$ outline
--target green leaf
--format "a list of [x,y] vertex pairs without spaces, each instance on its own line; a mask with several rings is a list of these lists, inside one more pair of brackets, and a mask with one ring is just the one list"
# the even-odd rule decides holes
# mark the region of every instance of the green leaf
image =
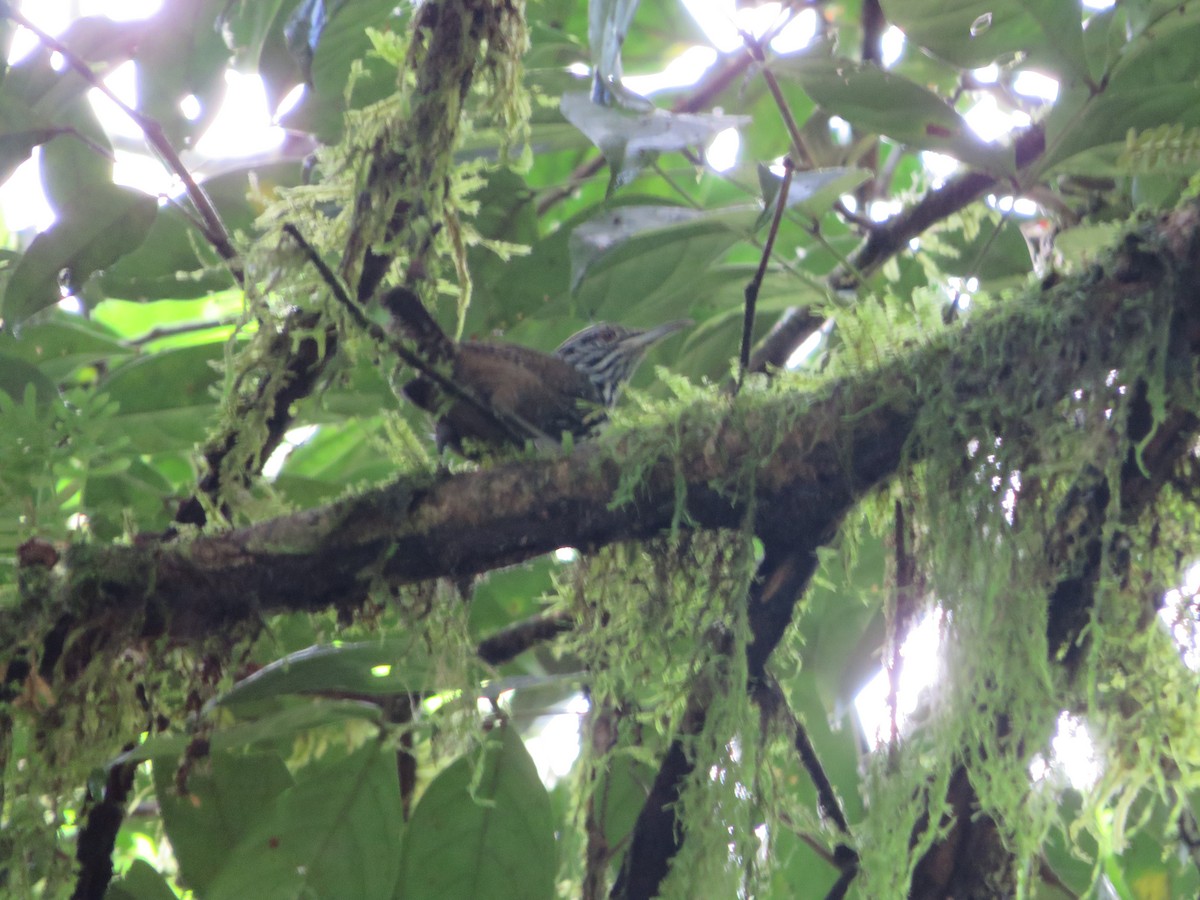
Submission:
[[33,148],[65,133],[64,127],[52,125],[42,116],[36,113],[22,98],[13,97],[0,82],[0,184],[6,181],[12,174],[31,154]]
[[586,94],[568,93],[560,100],[560,109],[564,117],[588,137],[604,155],[612,169],[615,186],[628,183],[636,173],[659,153],[697,146],[712,138],[720,131],[745,125],[750,121],[748,117],[711,114],[672,113],[657,109],[637,112],[596,104]]
[[294,5],[293,0],[259,0],[253,3],[244,3],[234,10],[227,6],[220,23],[221,30],[227,35],[234,52],[234,63],[240,70],[257,71],[262,76],[267,95],[269,109],[275,109],[282,98],[291,88],[304,81],[300,69],[286,46],[283,35],[283,27]]
[[352,897],[356,900],[386,900],[393,896],[399,861],[399,840],[402,823],[395,750],[374,739],[345,758],[304,767],[299,783],[279,794],[230,853],[205,894],[206,900],[294,900],[298,897]]
[[103,361],[114,361],[133,352],[115,338],[108,329],[99,324],[71,314],[57,312],[45,321],[29,324],[22,328],[18,337],[8,334],[0,334],[0,352],[33,363],[52,381],[63,381],[81,367]]
[[[331,726],[347,733],[361,733],[363,727],[373,727],[383,719],[379,705],[358,701],[321,699],[287,704],[261,704],[258,717],[219,729],[212,734],[211,751],[215,753],[265,747],[284,750],[293,745],[299,734]],[[114,762],[132,762],[149,760],[178,759],[190,743],[190,737],[180,734],[164,734],[151,737],[133,749],[116,757]]]
[[158,759],[153,764],[154,785],[166,833],[169,838],[184,881],[194,890],[204,892],[223,868],[229,855],[254,825],[266,817],[278,796],[294,785],[294,780],[280,757],[272,753],[214,753],[192,765],[186,780],[187,795],[180,796],[176,784],[178,760]]
[[968,241],[961,230],[938,233],[936,245],[928,252],[944,273],[961,277],[976,277],[984,281],[1012,278],[1024,278],[1033,268],[1028,245],[1017,222],[1010,218],[984,222],[972,240]]
[[170,524],[172,509],[171,498],[173,487],[156,468],[138,458],[122,460],[123,466],[120,470],[100,473],[89,472],[83,495],[83,505],[89,512],[90,525],[94,536],[104,539],[116,539],[124,532],[127,514],[141,531],[157,531]]
[[347,80],[353,64],[361,59],[364,70],[354,83],[352,107],[360,108],[387,97],[395,90],[396,72],[394,67],[370,56],[371,44],[366,32],[368,26],[387,31],[391,27],[401,27],[401,23],[393,22],[391,16],[398,6],[391,0],[358,0],[358,2],[338,4],[323,29],[312,60],[310,87],[299,105],[284,118],[285,127],[308,131],[325,143],[335,143],[342,134],[347,103]]
[[[830,168],[794,172],[790,183],[785,208],[801,211],[815,219],[826,213],[838,198],[854,189],[872,176],[867,169],[847,168]],[[771,220],[782,179],[764,166],[759,166],[759,179],[763,192],[764,207],[758,223],[760,228]]]
[[88,210],[88,198],[95,192],[107,192],[113,188],[112,179],[113,167],[112,148],[90,105],[81,100],[72,115],[73,133],[53,139],[43,147],[40,160],[42,182],[50,205],[60,217],[69,216],[74,209]]
[[5,354],[0,354],[0,390],[6,394],[16,403],[21,403],[27,389],[32,388],[38,404],[46,403],[58,397],[58,392],[53,382],[36,366],[22,359]]
[[598,315],[608,318],[627,318],[630,305],[653,307],[661,320],[676,310],[676,304],[665,304],[661,296],[653,297],[658,289],[679,294],[704,277],[704,273],[724,252],[752,231],[759,212],[752,207],[707,211],[674,206],[624,205],[597,215],[573,229],[569,241],[572,269],[572,288],[578,290],[578,303],[585,316]]
[[[142,35],[135,52],[139,111],[148,116],[160,127],[173,146],[179,147],[203,133],[216,116],[225,91],[225,72],[231,56],[218,25],[218,16],[230,5],[227,0],[174,0],[163,6],[155,16],[139,24]],[[193,118],[185,117],[180,102],[189,95],[198,103],[198,114]]]
[[492,732],[484,746],[452,763],[431,782],[414,812],[405,836],[400,881],[395,896],[407,900],[473,900],[484,896],[492,900],[532,900],[555,897],[556,856],[554,824],[549,797],[537,774],[536,768],[514,728],[504,727]]
[[431,689],[436,666],[418,641],[407,637],[363,642],[313,646],[286,656],[268,665],[241,681],[217,700],[220,705],[239,704],[288,694],[336,691],[355,694],[384,695]]
[[527,563],[491,572],[476,584],[472,598],[470,612],[471,633],[478,637],[483,637],[515,621],[535,614],[541,608],[543,595],[553,588],[552,572],[561,566],[553,561],[551,556],[545,556]]
[[653,783],[656,773],[653,767],[629,753],[618,753],[611,756],[605,769],[599,773],[594,796],[597,801],[597,819],[603,825],[604,835],[610,847],[621,847],[628,841],[639,814],[646,801],[647,786]]
[[1046,58],[1060,60],[1067,75],[1080,83],[1091,83],[1091,76],[1083,36],[1081,7],[1078,0],[1020,0],[1022,8],[1037,22],[1043,33],[1051,51]]
[[916,148],[944,153],[975,167],[1002,174],[1011,174],[1016,170],[1012,149],[986,143],[973,132],[959,114],[942,98],[904,77],[871,64],[860,64],[842,59],[832,60],[817,58],[789,69],[816,103],[861,129],[886,136]]
[[[173,206],[162,210],[140,246],[106,269],[98,279],[100,287],[107,297],[142,301],[164,299],[192,299],[234,286],[235,282],[227,266],[203,239],[189,216]],[[251,195],[258,192],[269,196],[280,187],[296,186],[301,180],[301,166],[298,162],[288,161],[228,171],[205,181],[204,188],[226,226],[232,232],[250,230],[263,209],[260,202],[252,200]]]
[[163,876],[144,860],[136,858],[125,873],[111,884],[104,895],[105,900],[177,900],[177,896]]
[[216,402],[209,390],[221,377],[211,364],[223,358],[224,344],[217,343],[169,349],[136,359],[115,369],[99,386],[119,405],[119,410],[106,424],[112,437],[128,436],[144,454],[190,448],[205,436],[210,412]]
[[1126,46],[1114,65],[1101,93],[1097,94],[1082,86],[1063,92],[1045,121],[1047,151],[1039,165],[1045,170],[1056,167],[1085,151],[1106,145],[1123,144],[1129,130],[1144,131],[1164,125],[1178,125],[1184,128],[1200,126],[1200,105],[1196,101],[1196,81],[1200,76],[1200,59],[1194,49],[1200,42],[1200,11],[1190,10],[1151,26]]
[[621,59],[621,49],[638,6],[638,0],[589,0],[588,6],[589,18],[588,37],[596,79],[604,86],[619,82],[622,76]]
[[963,68],[976,68],[988,65],[1004,55],[1031,52],[1043,46],[1043,33],[1036,20],[1026,10],[1021,0],[881,0],[886,19],[904,32],[910,41],[940,58]]
[[133,189],[110,185],[104,189],[94,189],[61,214],[59,220],[48,230],[38,235],[14,269],[5,289],[0,315],[7,323],[18,324],[60,300],[59,281],[60,273],[67,272],[67,284],[73,289],[80,288],[92,273],[109,265],[139,245],[148,232],[157,213],[157,203],[154,198]]

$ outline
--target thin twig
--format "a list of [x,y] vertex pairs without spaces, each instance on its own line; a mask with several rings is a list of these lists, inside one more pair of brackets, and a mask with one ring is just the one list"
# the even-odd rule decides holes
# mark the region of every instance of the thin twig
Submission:
[[135,123],[142,132],[147,142],[159,155],[167,166],[184,184],[185,190],[203,220],[202,233],[227,263],[239,284],[243,284],[244,274],[226,227],[206,193],[194,179],[166,137],[160,123],[125,104],[96,74],[87,63],[63,43],[39,28],[10,5],[4,4],[0,9],[0,14],[32,32],[45,47],[61,55],[69,67],[110,100]]
[[755,274],[745,288],[744,319],[739,361],[738,379],[735,391],[740,389],[749,366],[757,300],[772,252],[774,244],[787,203],[794,171],[794,167],[789,156],[784,162],[784,173],[777,197],[774,215],[769,229]]
[[866,216],[861,215],[850,210],[840,197],[834,204],[834,209],[842,218],[855,225],[867,233],[877,227],[877,223]]
[[428,378],[453,399],[466,403],[500,428],[508,439],[520,446],[526,438],[541,439],[549,437],[518,415],[498,411],[449,378],[432,365],[389,335],[376,323],[367,318],[358,304],[353,301],[343,283],[292,223],[285,223],[281,229],[297,243],[330,289],[335,298],[347,312],[358,327],[367,333],[372,340],[389,349],[406,364]]
[[[1001,231],[1012,216],[1012,210],[1008,210],[1001,218],[983,245],[976,254],[968,269],[968,273],[978,271],[987,254],[991,249]],[[947,325],[956,320],[961,310],[960,303],[963,291],[956,288],[953,299],[943,316]]]
[[236,325],[241,320],[241,316],[229,316],[223,318],[171,326],[163,326],[154,328],[139,337],[129,339],[126,343],[136,347],[140,347],[157,340],[192,333]]
[[813,157],[806,145],[799,127],[784,96],[777,80],[766,64],[766,56],[761,42],[745,31],[740,33],[750,54],[760,65],[762,76],[773,98],[788,131],[795,156],[795,161],[806,169],[815,168]]

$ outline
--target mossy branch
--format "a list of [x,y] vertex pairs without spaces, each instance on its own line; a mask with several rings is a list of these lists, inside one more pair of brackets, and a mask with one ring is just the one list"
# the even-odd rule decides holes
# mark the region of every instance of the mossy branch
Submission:
[[[1012,307],[1012,313],[984,317],[878,369],[833,382],[818,393],[777,393],[694,403],[657,428],[607,436],[568,455],[522,460],[430,482],[399,482],[323,507],[184,543],[127,547],[84,544],[71,548],[35,603],[60,609],[82,624],[94,617],[141,623],[142,632],[196,638],[273,612],[355,607],[365,597],[372,577],[398,584],[489,571],[567,545],[587,550],[669,529],[676,507],[676,477],[684,478],[687,514],[698,528],[737,528],[753,501],[756,533],[767,542],[829,537],[850,506],[900,467],[922,459],[919,435],[937,430],[945,409],[1028,380],[1028,366],[1051,360],[1037,373],[1038,393],[1027,402],[1052,407],[1070,396],[1080,375],[1075,360],[1121,369],[1130,336],[1147,327],[1145,297],[1153,294],[1173,321],[1173,373],[1191,373],[1200,338],[1200,205],[1190,205],[1165,220],[1143,227],[1141,239],[1127,242],[1104,274],[1089,273]],[[631,459],[638,459],[641,474],[632,502],[611,506]],[[755,497],[738,495],[739,478],[753,469]],[[11,612],[0,623],[9,639],[20,631]],[[1022,361],[1023,347],[1037,356]]]

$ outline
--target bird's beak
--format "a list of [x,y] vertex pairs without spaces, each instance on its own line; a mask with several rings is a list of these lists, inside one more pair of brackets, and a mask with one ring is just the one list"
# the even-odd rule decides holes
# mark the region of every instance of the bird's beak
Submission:
[[693,325],[693,321],[689,319],[683,319],[662,324],[650,329],[633,334],[623,340],[621,345],[642,348],[647,348],[676,332]]

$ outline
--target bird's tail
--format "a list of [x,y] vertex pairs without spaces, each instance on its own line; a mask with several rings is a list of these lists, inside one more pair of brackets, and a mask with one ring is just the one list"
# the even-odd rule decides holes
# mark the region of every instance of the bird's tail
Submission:
[[453,358],[455,351],[454,344],[424,306],[415,292],[403,285],[391,289],[382,296],[380,302],[398,328],[417,345],[424,359],[434,364]]

